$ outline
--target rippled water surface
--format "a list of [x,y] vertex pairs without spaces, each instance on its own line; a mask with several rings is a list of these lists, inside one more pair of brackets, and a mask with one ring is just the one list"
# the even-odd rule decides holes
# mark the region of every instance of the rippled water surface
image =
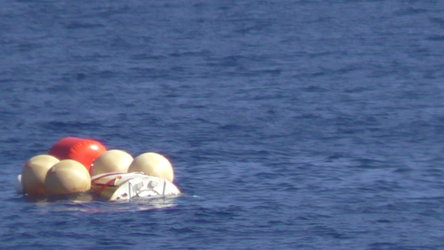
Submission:
[[[1,248],[82,249],[103,248],[160,249],[441,249],[444,241],[444,69],[444,4],[438,1],[375,1],[371,0],[299,1],[282,0],[274,1],[141,1],[59,1],[5,0],[0,3],[0,178]],[[176,183],[185,194],[175,199],[114,203],[73,199],[50,201],[29,201],[16,192],[16,178],[27,158],[45,152],[55,141],[66,136],[90,137],[100,140],[109,147],[126,150],[135,156],[148,150],[168,155],[175,165]]]

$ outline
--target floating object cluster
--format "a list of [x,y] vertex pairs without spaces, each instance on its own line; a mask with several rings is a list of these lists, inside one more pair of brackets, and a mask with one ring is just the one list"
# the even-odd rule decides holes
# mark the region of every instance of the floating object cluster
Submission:
[[26,162],[19,177],[23,193],[27,196],[46,197],[88,193],[103,200],[128,200],[134,198],[153,198],[180,195],[180,190],[173,184],[174,178],[174,173],[172,164],[166,157],[158,153],[152,152],[143,153],[134,158],[127,151],[116,149],[109,150],[100,142],[92,139],[73,137],[66,137],[56,142],[47,153],[34,156]]

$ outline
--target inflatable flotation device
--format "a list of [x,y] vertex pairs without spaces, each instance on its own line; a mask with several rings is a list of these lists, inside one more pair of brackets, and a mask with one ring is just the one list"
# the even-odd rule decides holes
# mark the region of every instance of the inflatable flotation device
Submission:
[[107,151],[106,147],[101,143],[95,140],[75,137],[66,137],[58,141],[49,149],[48,154],[37,155],[28,160],[22,168],[22,173],[17,177],[18,183],[17,187],[18,191],[29,197],[48,196],[56,198],[74,195],[85,195],[91,198],[98,198],[102,200],[129,200],[135,198],[159,198],[180,195],[180,190],[173,184],[174,176],[173,164],[164,156],[153,152],[144,153],[134,158],[126,151],[114,149]]
[[83,164],[90,173],[92,164],[96,159],[106,152],[106,147],[101,143],[95,140],[75,137],[65,137],[60,140],[53,145],[49,150],[49,154],[59,159],[59,160],[70,159],[75,160]]
[[80,162],[73,160],[69,159],[65,159],[60,161],[50,168],[46,175],[45,182],[45,187],[49,195],[63,195],[79,193],[86,192],[90,190],[91,184],[91,178],[89,173]]
[[164,156],[160,154],[153,152],[148,152],[138,155],[133,161],[129,167],[127,172],[141,172],[148,175],[162,178],[166,179],[172,183],[174,179],[174,171],[171,162]]
[[94,161],[90,172],[92,176],[104,173],[117,172],[127,172],[130,165],[133,161],[133,157],[128,153],[126,151],[113,149],[114,150],[109,150],[104,153],[98,158]]
[[91,190],[102,199],[109,200],[128,200],[134,198],[156,198],[179,195],[181,192],[174,184],[167,180],[157,177],[151,176],[141,173],[118,173],[108,173],[97,175],[92,177],[91,186]]
[[40,154],[42,155],[37,155],[28,160],[23,167],[21,175],[19,175],[19,179],[20,189],[27,193],[31,195],[46,195],[47,191],[45,185],[45,180],[48,172],[52,167],[54,165],[60,161],[53,156],[45,154]]

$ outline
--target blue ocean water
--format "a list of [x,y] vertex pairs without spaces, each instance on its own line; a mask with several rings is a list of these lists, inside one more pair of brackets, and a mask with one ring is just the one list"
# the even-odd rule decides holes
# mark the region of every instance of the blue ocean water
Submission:
[[[444,59],[444,3],[439,1],[315,0],[237,1],[153,1],[131,0],[126,1],[6,0],[0,3],[0,168],[1,248],[82,249],[100,248],[147,249],[442,249],[444,240]],[[111,148],[125,149],[135,156],[143,152],[154,151],[167,155],[175,165],[176,183],[184,193],[181,197],[164,200],[115,203],[92,201],[61,200],[50,202],[30,202],[15,191],[16,179],[26,159],[46,151],[56,141],[66,135],[98,139]]]

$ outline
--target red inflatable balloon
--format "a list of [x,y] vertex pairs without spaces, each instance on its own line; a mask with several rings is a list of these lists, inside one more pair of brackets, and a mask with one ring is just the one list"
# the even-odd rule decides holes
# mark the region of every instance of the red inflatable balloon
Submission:
[[73,137],[67,137],[60,140],[51,147],[49,154],[61,160],[66,159],[70,159],[75,160],[83,164],[89,172],[94,161],[104,153],[107,151],[106,147],[101,143],[97,141],[90,139],[81,138]]

